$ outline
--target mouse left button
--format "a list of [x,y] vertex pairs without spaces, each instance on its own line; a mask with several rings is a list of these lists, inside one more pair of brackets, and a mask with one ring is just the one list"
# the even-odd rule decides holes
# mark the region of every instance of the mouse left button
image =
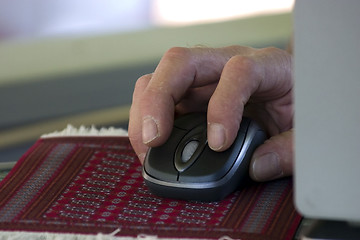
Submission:
[[174,165],[173,158],[174,153],[178,144],[181,139],[186,133],[186,131],[174,128],[171,135],[166,143],[159,147],[150,148],[146,156],[144,163],[144,170],[146,174],[155,179],[168,182],[176,182],[178,178],[178,172]]

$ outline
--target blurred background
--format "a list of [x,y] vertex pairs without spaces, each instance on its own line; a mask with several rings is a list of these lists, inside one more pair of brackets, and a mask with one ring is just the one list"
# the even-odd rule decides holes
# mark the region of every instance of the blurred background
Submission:
[[127,127],[128,113],[134,85],[139,76],[153,71],[164,52],[171,47],[176,46],[189,47],[199,45],[218,47],[236,44],[257,47],[275,46],[284,49],[292,35],[292,8],[295,0],[205,0],[42,0],[0,0],[0,163],[16,161],[41,134],[65,128],[68,123],[78,126],[85,125]]

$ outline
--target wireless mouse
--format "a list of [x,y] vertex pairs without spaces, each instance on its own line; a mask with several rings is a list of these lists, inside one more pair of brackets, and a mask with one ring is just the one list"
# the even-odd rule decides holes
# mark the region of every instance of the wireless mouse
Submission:
[[144,162],[142,174],[146,184],[153,193],[163,197],[187,200],[205,201],[209,202],[222,200],[249,179],[248,172],[251,156],[256,147],[263,143],[266,138],[266,133],[253,121],[248,118],[243,117],[236,139],[230,148],[222,152],[216,152],[210,149],[207,143],[207,122],[205,113],[192,113],[181,117],[175,120],[172,132],[166,143],[158,147],[150,148],[147,153]]

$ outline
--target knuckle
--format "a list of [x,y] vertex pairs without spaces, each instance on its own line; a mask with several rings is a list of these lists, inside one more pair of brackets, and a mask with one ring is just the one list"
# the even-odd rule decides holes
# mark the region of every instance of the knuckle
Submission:
[[136,84],[143,84],[145,81],[146,83],[151,79],[152,75],[153,74],[148,74],[144,75],[138,78],[138,81],[137,79]]
[[227,64],[228,67],[235,70],[239,70],[244,71],[250,73],[254,71],[257,67],[257,64],[255,60],[248,56],[236,55],[238,56],[234,56],[231,58],[230,59]]
[[[234,80],[242,84],[245,82],[249,83],[251,82],[256,85],[258,80],[262,78],[263,72],[262,74],[262,69],[258,62],[252,57],[251,56],[247,56],[237,55],[238,56],[234,56],[226,63],[225,68],[227,72],[231,72],[234,77],[233,81]],[[251,86],[254,87],[256,86]]]
[[277,63],[277,64],[287,66],[291,66],[292,58],[290,54],[286,51],[285,50],[274,47],[266,47],[268,48],[259,49],[258,52],[259,55],[271,57],[271,59]]
[[260,54],[261,53],[268,55],[277,54],[279,54],[277,53],[284,51],[280,49],[275,47],[265,47],[267,48],[263,48],[258,50]]
[[137,89],[147,85],[151,78],[152,78],[152,74],[148,74],[144,75],[138,78],[135,84],[135,89]]
[[256,49],[250,47],[238,45],[229,45],[231,46],[223,47],[223,49],[230,52],[234,56],[241,54],[243,55],[250,54]]
[[136,105],[137,107],[139,103],[143,97],[144,93],[144,91],[148,85],[150,80],[151,80],[152,74],[146,74],[148,75],[141,76],[135,83],[134,90],[132,94],[132,108],[135,108]]
[[163,58],[167,60],[184,61],[188,60],[190,57],[190,50],[189,48],[179,47],[172,47],[165,53]]

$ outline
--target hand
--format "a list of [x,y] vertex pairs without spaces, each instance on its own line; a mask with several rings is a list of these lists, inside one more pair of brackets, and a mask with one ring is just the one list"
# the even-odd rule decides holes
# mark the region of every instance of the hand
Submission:
[[198,111],[207,111],[208,131],[208,144],[214,151],[223,151],[230,147],[236,137],[243,114],[254,119],[263,126],[272,137],[256,149],[253,155],[249,171],[252,178],[257,181],[265,181],[292,174],[293,148],[293,134],[292,130],[293,110],[292,88],[293,88],[291,55],[285,51],[274,48],[257,49],[238,46],[232,46],[223,48],[173,48],[167,51],[153,73],[140,77],[137,81],[133,95],[133,101],[130,112],[129,131],[129,137],[133,147],[142,163],[149,147],[159,146],[165,142],[171,133],[175,114],[182,114]]

